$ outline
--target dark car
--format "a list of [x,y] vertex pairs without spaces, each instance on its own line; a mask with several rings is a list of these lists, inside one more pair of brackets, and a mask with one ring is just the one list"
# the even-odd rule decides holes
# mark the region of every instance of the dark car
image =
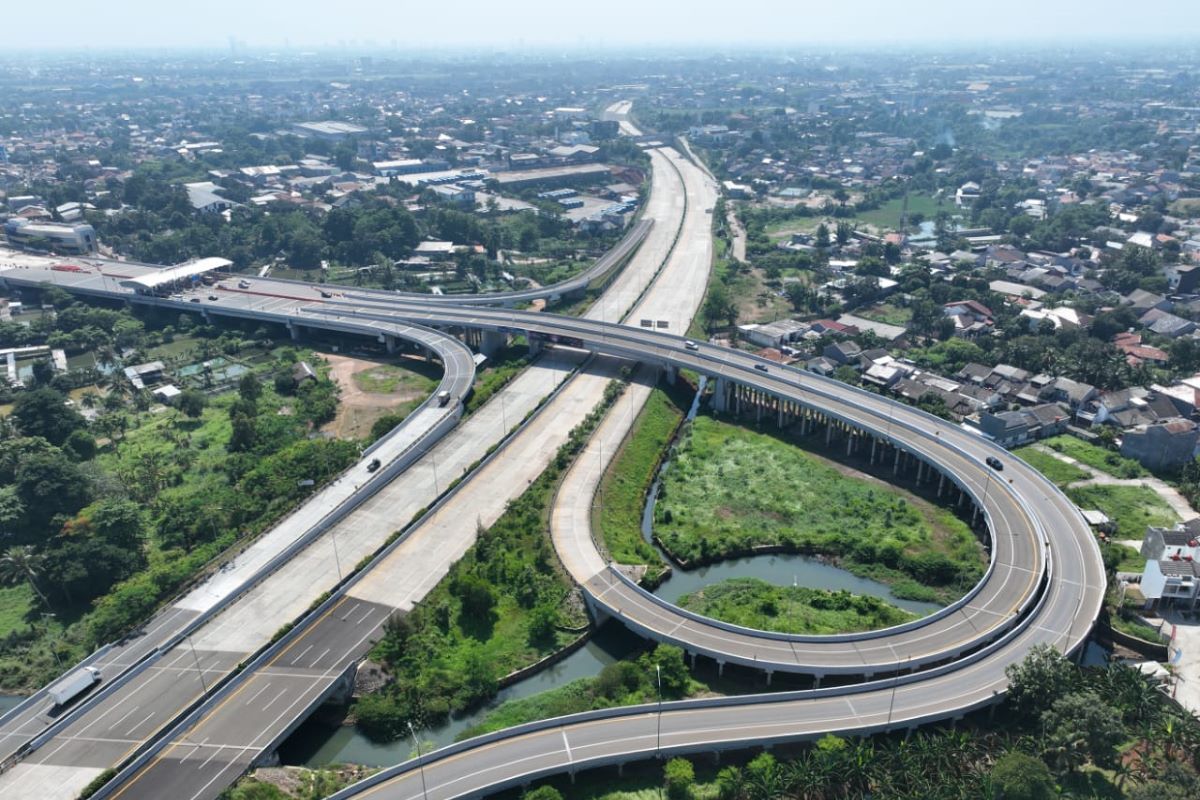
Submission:
[[763,372],[768,372],[768,367],[764,364],[755,364],[754,367],[757,370]]
[[381,464],[380,459],[376,458],[371,460],[367,466],[368,472],[374,472],[380,468]]
[[995,456],[988,456],[985,460],[987,465],[995,470],[1000,471],[1004,469],[1003,463]]

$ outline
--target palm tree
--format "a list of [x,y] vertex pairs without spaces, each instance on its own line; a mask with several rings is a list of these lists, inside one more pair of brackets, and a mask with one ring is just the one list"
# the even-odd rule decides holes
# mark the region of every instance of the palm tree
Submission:
[[36,580],[41,569],[43,559],[30,545],[10,546],[0,558],[0,581],[11,584],[25,580],[44,605],[49,606],[49,601],[38,586]]

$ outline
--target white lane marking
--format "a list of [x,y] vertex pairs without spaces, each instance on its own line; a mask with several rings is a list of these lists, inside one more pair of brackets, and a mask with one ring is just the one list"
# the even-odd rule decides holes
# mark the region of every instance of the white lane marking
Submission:
[[315,668],[318,663],[320,663],[323,658],[331,652],[331,648],[327,648],[316,658],[315,658],[309,668]]
[[270,687],[271,683],[269,681],[256,692],[246,701],[247,705],[252,704],[255,699]]
[[360,607],[361,603],[355,603],[355,605],[346,612],[347,613],[340,618],[345,621]]
[[148,715],[132,727],[126,734],[126,736],[132,736],[135,730],[148,721],[153,717],[155,712],[150,712]]
[[199,765],[198,770],[203,770],[220,752],[225,747],[221,746],[217,746],[213,751],[203,762]]
[[195,744],[193,750],[191,751],[180,760],[180,764],[184,763],[193,755],[199,752],[202,748],[209,740],[209,738],[205,738],[201,743]]
[[139,707],[135,706],[115,721],[109,726],[108,730],[112,730],[116,728],[116,726],[123,722],[131,715],[137,711]]
[[284,688],[270,701],[267,704],[262,710],[265,711],[267,710],[286,693],[287,689]]
[[364,623],[367,619],[373,615],[375,609],[369,608],[365,614],[354,624],[360,625]]
[[573,763],[573,758],[570,746],[568,741],[567,736],[565,729],[561,729],[562,737],[564,746],[567,756],[569,763]]
[[311,644],[291,660],[291,665],[295,665],[308,651],[312,649],[313,645]]

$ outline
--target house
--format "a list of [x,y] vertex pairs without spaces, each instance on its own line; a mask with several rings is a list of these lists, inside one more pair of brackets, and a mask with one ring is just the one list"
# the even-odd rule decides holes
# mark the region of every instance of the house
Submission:
[[184,184],[188,197],[189,202],[195,212],[205,214],[215,214],[232,208],[237,204],[219,194],[222,187],[210,181]]
[[1171,338],[1177,338],[1192,333],[1197,329],[1195,323],[1159,309],[1150,309],[1139,317],[1138,322],[1153,332]]
[[1097,396],[1098,392],[1094,386],[1063,377],[1057,377],[1043,389],[1039,398],[1045,401],[1062,403],[1068,406],[1073,411]]
[[1182,605],[1195,610],[1200,592],[1200,563],[1193,558],[1181,558],[1146,561],[1139,589],[1150,605]]
[[809,326],[791,319],[784,319],[764,324],[750,324],[738,326],[742,337],[752,343],[762,347],[779,347],[797,341],[809,330]]
[[155,383],[162,379],[165,367],[162,361],[153,361],[125,368],[124,373],[134,388],[140,390],[144,389],[147,383]]
[[979,429],[985,436],[1006,448],[1020,445],[1065,432],[1071,417],[1057,404],[1050,403],[1016,411],[980,414]]
[[297,384],[310,380],[314,381],[318,379],[317,373],[309,363],[305,361],[299,361],[293,366],[292,375]]
[[1123,297],[1123,301],[1140,315],[1152,309],[1167,311],[1171,309],[1173,304],[1164,296],[1140,289],[1136,289]]
[[1187,522],[1177,524],[1174,528],[1148,527],[1144,536],[1140,552],[1143,557],[1149,560],[1158,560],[1188,557],[1194,560],[1200,557],[1200,518],[1195,518]]
[[993,325],[994,315],[990,308],[974,300],[960,300],[945,304],[942,308],[944,315],[953,319],[955,327],[955,335],[968,337],[972,337],[990,331]]
[[823,356],[839,365],[848,365],[857,366],[858,358],[862,351],[858,344],[852,341],[844,341],[827,345],[822,352]]
[[1200,427],[1194,421],[1179,418],[1137,426],[1124,432],[1121,442],[1120,452],[1122,456],[1135,459],[1149,469],[1167,469],[1184,465],[1195,457],[1197,444],[1200,439]]
[[849,314],[844,314],[838,318],[838,322],[842,325],[855,328],[860,332],[870,331],[887,343],[895,345],[901,343],[907,333],[907,329],[901,326],[884,323]]

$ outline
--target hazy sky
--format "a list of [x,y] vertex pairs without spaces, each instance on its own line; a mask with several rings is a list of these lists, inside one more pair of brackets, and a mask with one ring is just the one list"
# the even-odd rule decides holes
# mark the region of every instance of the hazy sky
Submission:
[[616,47],[645,44],[786,44],[809,45],[871,43],[922,44],[979,44],[1004,41],[1061,41],[1076,49],[1087,42],[1170,37],[1171,41],[1200,43],[1200,18],[1196,0],[1160,0],[1140,5],[1123,0],[765,0],[592,0],[419,0],[119,0],[58,0],[48,5],[20,0],[3,4],[4,48],[65,48],[196,47],[228,49],[230,37],[255,48],[313,48],[323,46],[429,47],[487,45],[512,49],[522,47]]

